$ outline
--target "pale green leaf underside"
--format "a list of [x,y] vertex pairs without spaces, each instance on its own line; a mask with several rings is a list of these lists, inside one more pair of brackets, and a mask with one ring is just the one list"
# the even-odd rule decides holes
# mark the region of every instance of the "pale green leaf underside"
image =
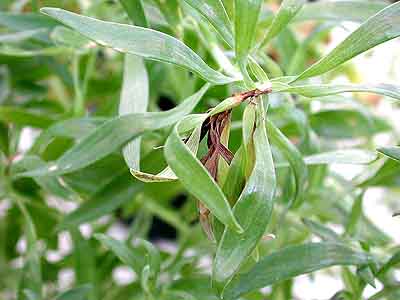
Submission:
[[392,159],[397,161],[400,162],[400,147],[385,147],[383,148],[379,148],[378,151],[383,154],[391,158]]
[[[149,80],[146,68],[143,59],[137,56],[126,53],[125,57],[123,79],[120,101],[119,108],[119,115],[121,116],[133,113],[143,113],[147,111],[147,109],[149,98]],[[122,150],[124,158],[129,168],[140,170],[140,151],[141,139],[140,137],[130,142]]]
[[387,6],[387,4],[380,0],[376,1],[342,0],[326,0],[323,1],[305,4],[302,9],[293,20],[293,22],[298,22],[311,20],[332,21],[340,22],[345,21],[362,22],[378,12]]
[[221,36],[229,46],[233,47],[234,43],[233,37],[232,26],[227,13],[221,0],[183,0],[199,12],[202,16],[206,18],[215,29]]
[[358,92],[373,93],[378,94],[400,100],[400,86],[389,84],[325,84],[305,85],[291,86],[277,82],[273,82],[273,92],[287,92],[301,95],[305,97],[318,97],[339,94],[349,92]]
[[294,246],[290,246],[265,257],[261,260],[247,273],[237,275],[230,283],[224,291],[224,299],[236,299],[241,295],[256,289],[264,287],[299,275],[308,273],[332,266],[339,265],[364,265],[371,262],[371,258],[366,254],[355,251],[341,244],[331,243],[312,243]]
[[273,143],[277,146],[279,150],[285,157],[288,161],[293,171],[296,185],[293,200],[289,203],[300,204],[301,202],[301,196],[303,192],[306,187],[308,178],[308,172],[306,164],[300,152],[290,141],[271,121],[268,120],[266,121],[269,134]]
[[262,1],[260,0],[235,0],[235,50],[237,59],[244,62],[247,60],[247,56],[251,48],[255,38],[256,28],[261,7]]
[[364,150],[360,149],[348,149],[346,150],[339,150],[321,153],[305,157],[304,159],[307,165],[328,164],[369,164],[377,159],[377,153],[373,151]]
[[333,69],[354,57],[380,44],[400,36],[400,2],[391,5],[382,10],[378,13],[367,20],[355,31],[327,55],[310,67],[297,77],[294,81],[296,81],[320,75]]
[[[137,179],[144,182],[163,182],[174,181],[178,179],[175,174],[169,166],[168,166],[156,175],[139,171],[135,169],[130,169],[131,174]],[[186,145],[191,152],[196,156],[198,149],[200,140],[201,130],[201,126],[198,126],[192,133],[186,143]]]
[[281,5],[278,12],[274,18],[272,23],[268,30],[268,31],[261,44],[261,48],[265,46],[272,39],[279,34],[282,30],[286,28],[289,23],[296,15],[299,12],[306,1],[304,0],[284,0]]
[[[378,157],[377,152],[361,149],[345,149],[341,150],[335,150],[311,155],[303,157],[304,163],[308,166],[326,164],[351,164],[360,165],[369,164],[375,161]],[[290,166],[289,163],[283,162],[279,162],[275,164],[277,168],[287,167]]]
[[72,28],[88,38],[103,46],[112,48],[120,52],[134,54],[149,59],[175,64],[188,69],[196,73],[209,82],[215,84],[225,84],[235,81],[236,79],[228,77],[212,69],[192,50],[180,41],[171,36],[151,29],[130,25],[103,21],[80,15],[58,8],[42,8],[42,12],[58,20],[64,24]]

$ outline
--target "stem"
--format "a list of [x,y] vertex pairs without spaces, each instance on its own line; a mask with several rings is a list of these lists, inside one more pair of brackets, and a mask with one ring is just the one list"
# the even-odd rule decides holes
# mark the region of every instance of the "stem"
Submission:
[[75,116],[82,116],[84,113],[84,100],[83,95],[82,88],[79,81],[80,76],[80,72],[79,68],[80,64],[80,55],[76,54],[78,55],[74,55],[72,63],[73,73],[73,81],[75,97],[74,106],[74,110],[73,112]]
[[93,73],[95,67],[97,56],[97,50],[94,50],[90,52],[87,64],[86,70],[84,76],[82,87],[82,94],[83,98],[86,98],[88,85],[89,81],[90,78]]
[[33,12],[37,12],[39,11],[39,7],[38,2],[37,0],[31,0],[31,9]]

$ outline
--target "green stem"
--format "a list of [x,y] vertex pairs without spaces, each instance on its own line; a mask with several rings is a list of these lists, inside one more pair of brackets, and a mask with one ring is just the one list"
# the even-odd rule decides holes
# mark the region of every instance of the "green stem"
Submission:
[[82,95],[85,100],[86,97],[89,80],[94,71],[97,57],[97,50],[94,50],[90,52],[87,64],[86,70],[84,76],[82,87]]
[[39,11],[39,7],[38,2],[37,0],[31,0],[31,9],[33,12],[37,12]]
[[73,81],[75,97],[74,104],[74,110],[73,112],[75,116],[82,116],[84,113],[84,101],[82,88],[80,84],[80,55],[76,54],[78,55],[74,55],[72,63],[73,73]]

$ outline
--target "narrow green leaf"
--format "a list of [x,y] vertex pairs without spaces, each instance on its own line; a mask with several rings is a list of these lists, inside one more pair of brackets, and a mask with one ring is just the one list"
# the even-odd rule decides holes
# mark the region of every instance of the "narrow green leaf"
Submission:
[[321,224],[311,220],[307,219],[302,219],[303,223],[316,235],[325,241],[335,242],[339,242],[341,241],[341,237],[335,232],[329,228]]
[[133,24],[142,27],[149,27],[149,26],[145,13],[142,0],[120,0],[120,2],[124,8],[129,17]]
[[371,257],[367,254],[355,251],[341,244],[331,243],[310,243],[296,246],[290,246],[265,257],[254,266],[249,272],[235,276],[226,288],[224,292],[224,299],[235,299],[240,296],[253,290],[267,286],[303,274],[305,274],[332,266],[339,265],[362,265],[367,264],[371,261]]
[[32,111],[27,109],[11,106],[0,106],[0,120],[18,125],[25,126],[29,126],[37,128],[45,128],[49,126],[56,121],[56,117],[49,116],[39,112]]
[[146,255],[147,263],[150,267],[151,275],[155,278],[157,277],[160,271],[161,261],[160,253],[159,252],[157,248],[151,243],[143,239],[137,239],[138,242],[139,240],[139,244],[144,247],[146,251]]
[[102,243],[106,247],[112,251],[123,263],[131,267],[138,274],[140,274],[145,264],[145,262],[140,254],[135,252],[132,248],[128,246],[123,242],[114,239],[106,235],[102,234],[95,234],[94,237]]
[[338,150],[316,154],[305,157],[304,160],[307,165],[326,164],[369,164],[376,160],[378,156],[376,152],[360,149],[347,149],[343,150]]
[[318,97],[339,94],[349,92],[362,92],[379,94],[385,96],[400,100],[400,87],[396,85],[388,84],[332,84],[310,85],[292,86],[281,84],[277,82],[273,85],[273,92],[287,92],[301,95],[305,97]]
[[96,284],[96,262],[95,257],[93,254],[94,249],[91,244],[90,240],[85,239],[77,228],[72,228],[70,231],[74,246],[74,250],[73,255],[74,261],[76,281],[77,284],[90,284],[94,287],[90,291],[89,300],[95,300],[98,292]]
[[89,293],[93,287],[89,284],[85,284],[71,289],[64,292],[56,297],[55,300],[86,300],[88,296]]
[[400,265],[400,251],[397,251],[379,270],[377,276],[378,277],[380,277],[384,275],[391,269],[396,266]]
[[233,47],[234,43],[232,29],[232,25],[224,6],[221,0],[183,0],[195,9],[204,17],[208,20],[208,21],[220,35],[225,41],[229,46]]
[[359,276],[361,280],[370,285],[374,288],[376,288],[375,279],[375,277],[371,269],[368,265],[364,265],[366,266],[361,266],[358,268],[357,269],[357,276]]
[[387,156],[392,159],[397,161],[400,162],[400,147],[385,147],[383,148],[379,148],[378,151],[383,154]]
[[[67,185],[59,178],[55,177],[50,177],[44,176],[42,177],[35,177],[34,179],[37,183],[39,185],[46,191],[52,194],[63,198],[64,199],[73,200],[75,201],[79,199],[79,196]],[[17,169],[20,165],[24,170],[29,170],[33,169],[38,168],[46,164],[41,158],[35,155],[25,155],[21,161],[17,162]]]
[[180,138],[178,128],[180,123],[177,123],[167,140],[164,150],[165,157],[168,164],[179,179],[183,186],[209,209],[221,222],[237,231],[242,231],[242,228],[234,217],[228,201],[220,188],[201,163],[188,148]]
[[342,22],[343,21],[362,22],[374,15],[387,6],[386,2],[379,0],[372,1],[346,0],[326,0],[322,2],[318,2],[308,3],[304,5],[302,10],[298,13],[292,22],[298,22],[311,20],[332,21]]
[[[119,115],[121,116],[133,113],[142,113],[147,111],[147,109],[149,98],[149,81],[146,68],[142,58],[129,54],[125,55],[124,71],[121,95],[119,107]],[[133,141],[124,146],[123,153],[124,158],[129,168],[140,170],[140,152],[141,138],[139,137]]]
[[333,69],[354,57],[380,44],[400,36],[400,21],[399,17],[400,11],[400,3],[395,3],[385,8],[367,20],[355,31],[327,55],[310,67],[297,77],[294,81],[302,80],[311,77],[323,74]]
[[302,196],[307,184],[308,176],[308,172],[306,164],[300,152],[283,134],[271,121],[267,120],[267,126],[270,138],[273,143],[277,145],[279,150],[285,157],[288,161],[293,171],[295,179],[296,185],[296,189],[294,195],[293,200],[291,200],[289,206],[293,205],[297,206],[301,204]]
[[132,201],[133,197],[143,189],[143,183],[139,182],[134,182],[128,171],[127,171],[114,179],[107,185],[95,194],[89,199],[81,204],[77,209],[66,215],[59,225],[57,226],[56,230],[59,231],[66,229],[75,227],[83,223],[92,221],[100,217],[110,213],[128,201]]
[[[174,173],[168,165],[167,167],[156,175],[144,172],[142,172],[138,169],[131,168],[130,171],[133,176],[137,179],[144,182],[163,182],[174,181],[178,179]],[[187,140],[186,144],[189,150],[196,155],[198,150],[200,140],[201,132],[201,126],[198,126],[192,133]],[[193,117],[197,120],[197,116]],[[200,121],[200,125],[203,123]]]
[[50,38],[58,45],[64,47],[70,47],[74,49],[80,53],[83,53],[88,50],[96,46],[95,44],[75,31],[63,26],[58,26],[50,33]]
[[5,26],[12,30],[19,31],[35,29],[42,28],[48,28],[52,29],[59,24],[57,22],[45,16],[39,14],[33,13],[26,13],[22,14],[5,12],[1,11],[0,14],[0,25]]
[[235,154],[228,171],[227,177],[230,180],[226,180],[223,186],[223,191],[230,204],[232,205],[236,202],[240,195],[245,185],[245,161],[244,148],[242,145]]
[[16,203],[23,217],[24,221],[24,230],[27,242],[27,246],[25,258],[25,263],[23,269],[22,276],[19,283],[18,288],[18,300],[29,300],[30,296],[26,295],[32,295],[34,299],[40,299],[42,296],[42,274],[39,250],[37,246],[37,236],[36,229],[31,216],[25,206],[22,199],[17,195],[13,193],[12,196]]
[[142,113],[125,115],[111,120],[107,122],[85,137],[77,144],[70,149],[56,161],[49,164],[45,167],[23,173],[19,176],[43,176],[58,175],[72,172],[87,166],[103,158],[109,154],[120,149],[120,147],[146,132],[159,129],[173,124],[192,111],[201,99],[209,87],[207,83],[196,93],[184,101],[178,106],[168,111],[151,113]]
[[44,8],[40,11],[56,19],[90,39],[105,47],[110,47],[120,52],[134,54],[149,59],[175,64],[188,69],[198,74],[203,78],[208,81],[215,84],[225,84],[237,80],[226,76],[210,68],[199,56],[183,43],[173,37],[157,31],[141,27],[102,21],[70,12],[57,8]]
[[276,36],[285,28],[301,9],[306,1],[304,0],[284,0],[281,4],[278,12],[274,18],[272,23],[270,27],[261,44],[260,48],[263,48],[271,40]]
[[45,151],[48,145],[57,137],[65,137],[79,140],[93,131],[98,127],[105,123],[109,119],[103,118],[80,118],[76,119],[71,119],[59,121],[46,129],[40,135],[36,140],[30,152],[40,154]]
[[255,38],[256,28],[261,7],[263,1],[259,0],[235,0],[235,50],[237,59],[245,65],[246,65],[249,52],[253,44]]
[[226,283],[229,278],[234,275],[240,266],[252,253],[265,232],[271,216],[276,183],[275,171],[271,151],[268,140],[265,125],[265,115],[262,102],[257,104],[257,118],[254,134],[255,164],[252,172],[247,182],[245,187],[233,209],[235,216],[243,227],[244,231],[241,235],[230,228],[226,228],[219,243],[213,267],[213,279],[220,284]]
[[25,58],[27,58],[39,56],[58,56],[64,54],[69,54],[71,53],[71,49],[59,47],[49,47],[38,49],[27,50],[20,47],[8,45],[4,45],[0,47],[0,55],[5,56]]
[[12,33],[0,34],[0,43],[19,43],[32,38],[46,31],[40,27],[39,29],[35,29],[22,31]]
[[351,211],[348,217],[345,233],[349,236],[356,236],[357,232],[358,225],[360,221],[362,214],[362,206],[364,193],[362,193],[354,199],[354,202],[352,206]]

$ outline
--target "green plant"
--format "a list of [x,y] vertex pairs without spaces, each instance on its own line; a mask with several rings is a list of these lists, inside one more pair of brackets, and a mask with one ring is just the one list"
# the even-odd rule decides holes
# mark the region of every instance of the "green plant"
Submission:
[[[22,299],[293,299],[292,288],[295,276],[339,265],[344,286],[332,299],[365,299],[364,289],[379,280],[383,286],[371,299],[398,299],[400,288],[392,273],[400,263],[400,252],[391,239],[366,217],[362,208],[364,194],[369,188],[378,186],[395,191],[399,183],[400,153],[394,129],[389,122],[376,116],[368,105],[358,102],[355,95],[345,97],[338,94],[353,92],[374,93],[395,101],[400,100],[400,86],[380,83],[364,84],[335,84],[332,79],[342,73],[354,81],[354,67],[347,62],[352,58],[400,35],[400,3],[389,5],[384,1],[360,1],[350,0],[309,3],[299,0],[283,0],[275,13],[263,0],[143,0],[97,1],[85,6],[82,1],[62,1],[62,8],[38,7],[60,5],[56,0],[31,1],[28,5],[23,1],[2,1],[0,16],[0,152],[1,164],[0,203],[7,204],[6,213],[0,217],[0,296]],[[177,230],[176,251],[170,253],[148,241],[152,220],[157,217]],[[320,47],[332,29],[343,21],[358,22],[360,26],[322,59]],[[366,174],[350,181],[328,167],[332,164],[363,164]],[[122,287],[110,279],[115,267],[122,264],[133,269],[138,278]],[[58,235],[63,232],[71,235],[73,250],[52,261],[48,256],[49,250],[58,249]],[[107,232],[117,223],[133,218],[124,242],[111,237]],[[71,267],[75,275],[74,285],[66,291],[56,285],[59,272]],[[20,151],[26,130],[33,127],[41,131],[24,153]],[[374,144],[374,136],[381,132],[392,133],[392,148]],[[27,241],[20,269],[11,262],[22,255],[15,249],[22,236]],[[312,31],[302,40],[297,29],[303,21],[314,21]],[[198,266],[200,259],[209,256],[213,259],[211,275]],[[78,226],[90,223],[94,234],[84,238]],[[313,101],[337,106],[315,112],[312,108]],[[357,138],[357,148],[344,147],[339,141]],[[78,208],[68,213],[62,207],[71,202]],[[20,7],[33,11],[23,13],[5,12]],[[343,235],[332,231],[330,223],[343,228]],[[178,197],[186,197],[183,206],[173,206]],[[272,287],[267,293],[260,288]],[[317,236],[321,242],[310,242]]]

